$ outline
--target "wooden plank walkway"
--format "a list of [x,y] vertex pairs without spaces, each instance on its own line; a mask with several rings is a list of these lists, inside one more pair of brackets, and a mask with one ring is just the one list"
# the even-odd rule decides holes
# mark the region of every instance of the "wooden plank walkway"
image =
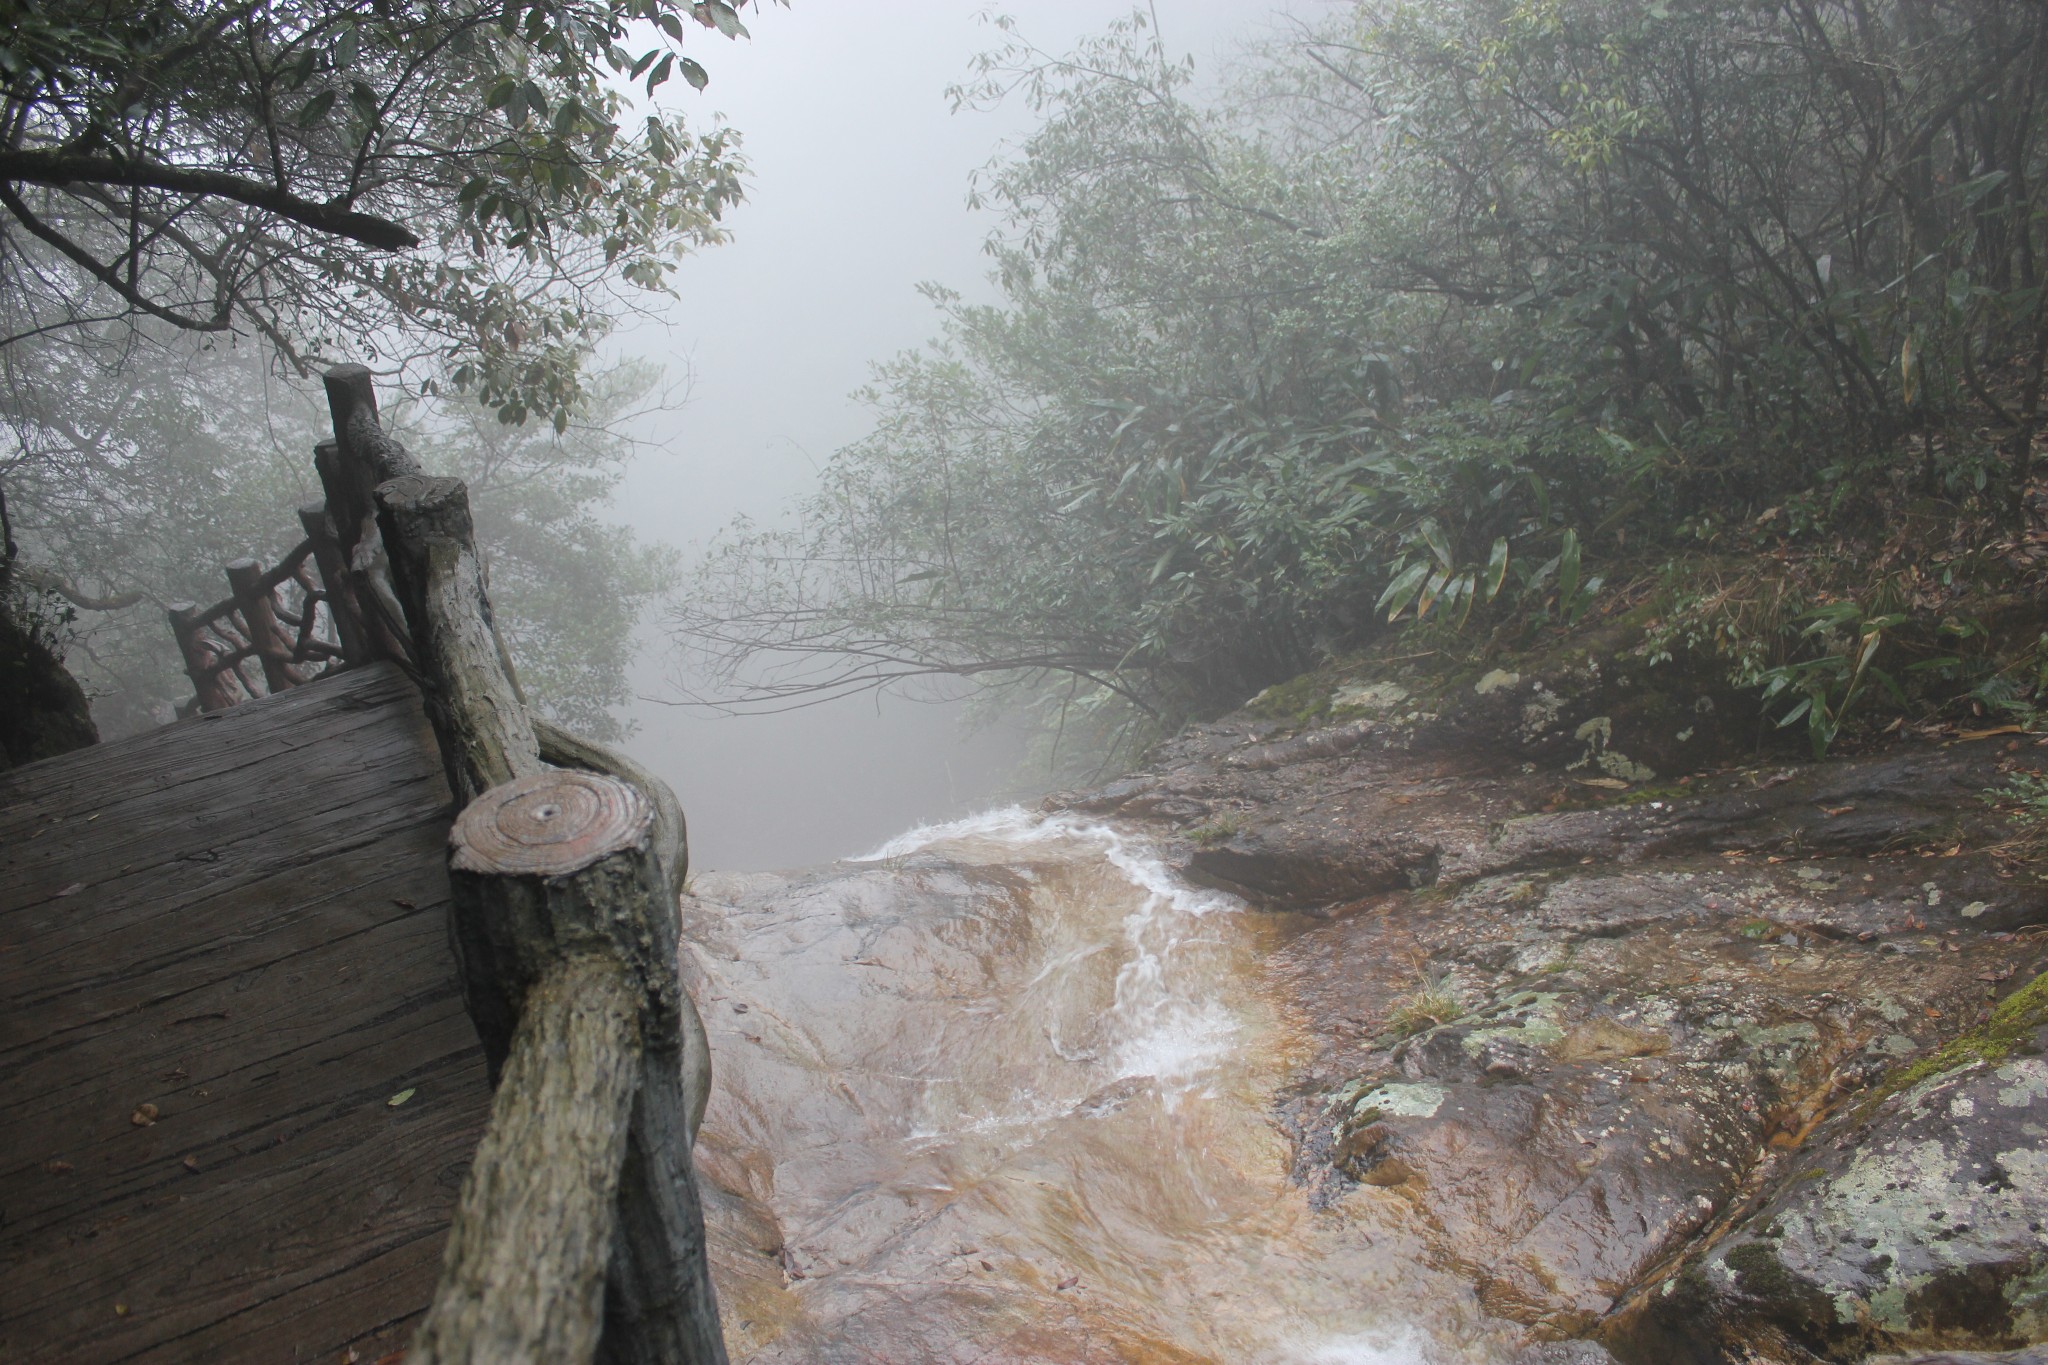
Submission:
[[371,666],[207,717],[0,774],[0,1286],[0,1361],[374,1361],[401,1348],[432,1293],[452,1204],[490,1104],[480,1050],[459,998],[446,929],[449,792],[413,686],[390,665]]

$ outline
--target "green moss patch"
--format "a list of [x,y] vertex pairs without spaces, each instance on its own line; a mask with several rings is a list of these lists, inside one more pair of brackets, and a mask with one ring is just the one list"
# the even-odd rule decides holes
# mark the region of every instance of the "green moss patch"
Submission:
[[1857,1110],[1859,1121],[1885,1099],[1932,1078],[1973,1063],[1995,1065],[2032,1046],[2036,1032],[2048,1022],[2048,974],[2040,975],[2005,998],[1984,1024],[1952,1040],[1933,1053],[1888,1075]]

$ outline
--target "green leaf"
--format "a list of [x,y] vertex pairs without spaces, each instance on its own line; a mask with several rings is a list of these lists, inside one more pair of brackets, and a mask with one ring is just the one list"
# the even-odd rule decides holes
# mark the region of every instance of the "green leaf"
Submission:
[[1504,536],[1496,539],[1490,554],[1485,574],[1484,599],[1490,602],[1497,596],[1504,582],[1509,563],[1509,540]]
[[706,8],[719,32],[729,39],[747,35],[745,30],[732,6],[719,0],[708,0]]
[[1439,564],[1447,570],[1453,567],[1453,556],[1448,538],[1434,518],[1425,518],[1419,528],[1419,533],[1425,543],[1436,557]]
[[319,92],[302,107],[296,119],[298,126],[302,128],[310,128],[320,122],[332,108],[336,101],[336,92],[330,89]]
[[1454,627],[1461,630],[1468,620],[1477,596],[1476,581],[1472,572],[1468,570],[1453,580],[1446,594],[1446,612],[1450,611],[1453,603],[1463,604]]
[[416,1088],[406,1088],[390,1096],[386,1102],[387,1107],[394,1108],[404,1105],[416,1094]]
[[1578,590],[1581,567],[1581,546],[1575,530],[1567,529],[1564,533],[1559,559],[1559,587],[1558,594],[1561,609],[1569,605]]
[[337,69],[347,69],[354,65],[359,53],[361,36],[360,31],[354,23],[346,23],[341,28],[333,47],[333,60]]
[[702,90],[708,85],[709,79],[708,72],[697,62],[687,57],[681,57],[678,62],[678,69],[687,83],[697,90]]
[[1417,601],[1416,609],[1417,619],[1422,619],[1431,609],[1449,579],[1449,570],[1440,569],[1430,575]]
[[1388,609],[1387,620],[1392,623],[1415,598],[1432,566],[1425,560],[1410,565],[1395,577],[1375,604],[1374,610]]

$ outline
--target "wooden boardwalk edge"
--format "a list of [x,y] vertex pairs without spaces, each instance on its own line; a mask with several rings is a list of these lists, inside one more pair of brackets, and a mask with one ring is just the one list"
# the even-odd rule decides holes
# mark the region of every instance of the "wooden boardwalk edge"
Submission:
[[415,689],[395,667],[376,664],[213,715],[0,774],[0,1088],[9,1114],[0,1136],[0,1359],[12,1361],[341,1361],[352,1348],[366,1363],[401,1347],[433,1291],[451,1208],[490,1108],[482,1054],[461,1002],[447,938],[449,789]]

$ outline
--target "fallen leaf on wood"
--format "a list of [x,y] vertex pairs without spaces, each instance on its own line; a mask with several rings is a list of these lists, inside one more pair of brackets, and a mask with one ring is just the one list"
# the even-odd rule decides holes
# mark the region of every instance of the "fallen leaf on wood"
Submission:
[[1827,817],[1832,818],[1854,811],[1855,807],[1851,804],[1837,807],[1819,807]]
[[1626,790],[1629,785],[1626,781],[1613,778],[1577,778],[1573,780],[1581,785],[1610,790]]
[[2025,733],[2024,728],[2016,723],[1984,729],[1960,731],[1958,737],[1965,741],[1974,741],[2001,735]]
[[55,1159],[45,1163],[43,1169],[47,1174],[56,1175],[70,1174],[74,1169],[72,1163],[59,1159]]
[[1071,1275],[1059,1282],[1055,1289],[1058,1291],[1064,1291],[1075,1287],[1079,1282],[1080,1277],[1077,1275]]
[[190,1172],[197,1173],[200,1169],[197,1157],[189,1155],[182,1160],[181,1164]]
[[2010,978],[2013,974],[2014,968],[2009,964],[1995,971],[1980,973],[1976,976],[1977,980],[1989,982],[2001,982]]
[[416,1088],[406,1088],[392,1095],[386,1102],[387,1107],[395,1108],[404,1105],[416,1094]]
[[145,1102],[137,1107],[131,1114],[130,1123],[138,1127],[145,1127],[153,1125],[157,1121],[160,1112],[157,1106],[152,1103]]
[[391,899],[394,905],[408,910],[417,908],[416,904],[413,900],[400,897],[395,897]]
[[994,1269],[993,1265],[987,1260],[980,1260],[978,1263],[983,1271],[992,1272]]
[[65,898],[73,895],[85,888],[83,881],[73,883],[56,892],[53,898]]

